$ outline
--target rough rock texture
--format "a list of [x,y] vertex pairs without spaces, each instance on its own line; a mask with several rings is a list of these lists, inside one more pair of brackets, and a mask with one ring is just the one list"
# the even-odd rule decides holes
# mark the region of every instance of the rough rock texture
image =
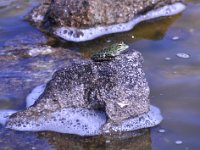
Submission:
[[185,0],[164,0],[166,1],[158,0],[119,0],[56,0],[52,1],[48,0],[44,0],[42,4],[33,10],[27,18],[31,22],[43,31],[50,33],[56,36],[64,39],[69,41],[78,42],[90,40],[94,39],[103,35],[120,32],[128,31],[132,29],[135,25],[143,21],[164,16],[174,15],[183,11],[186,6],[182,2]]
[[149,93],[149,89],[148,85],[144,76],[145,75],[142,69],[142,64],[143,60],[141,54],[136,51],[130,53],[122,54],[111,61],[99,62],[86,61],[78,65],[73,65],[70,67],[64,68],[56,72],[53,76],[52,80],[48,83],[46,88],[43,94],[39,98],[36,104],[24,111],[16,113],[15,115],[11,116],[11,119],[14,123],[14,120],[20,120],[20,118],[29,118],[33,120],[37,120],[40,116],[44,116],[48,117],[48,114],[60,110],[64,108],[73,107],[77,108],[79,107],[98,110],[105,110],[107,115],[111,120],[115,122],[119,122],[130,117],[134,117],[149,111],[149,101],[148,97]]
[[51,0],[42,0],[41,4],[37,7],[33,9],[32,13],[30,15],[26,16],[26,19],[31,21],[33,23],[37,25],[38,22],[39,24],[43,21],[44,17],[48,10],[51,3]]
[[135,16],[146,13],[146,12],[168,4],[171,4],[177,2],[183,2],[183,0],[140,0],[141,1],[135,0],[79,0],[55,0],[50,2],[50,0],[44,0],[44,3],[34,10],[31,15],[34,22],[42,21],[44,15],[44,23],[50,25],[48,24],[59,26],[66,26],[71,27],[84,28],[93,27],[97,25],[108,25],[122,23],[132,20]]

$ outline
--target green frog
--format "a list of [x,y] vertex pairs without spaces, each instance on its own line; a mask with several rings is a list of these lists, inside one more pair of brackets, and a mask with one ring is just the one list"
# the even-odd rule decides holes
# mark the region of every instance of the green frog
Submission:
[[112,44],[112,45],[101,50],[95,53],[91,56],[91,59],[96,62],[104,61],[108,61],[113,59],[114,57],[119,55],[122,52],[126,50],[129,46],[123,42],[119,43]]

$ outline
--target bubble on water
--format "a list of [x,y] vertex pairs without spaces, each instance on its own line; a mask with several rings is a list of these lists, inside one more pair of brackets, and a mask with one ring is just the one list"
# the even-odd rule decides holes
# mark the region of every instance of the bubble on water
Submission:
[[161,133],[165,133],[167,131],[164,129],[159,129],[160,134]]
[[10,116],[16,112],[18,112],[16,110],[12,110],[6,109],[8,110],[0,110],[0,123],[1,125],[5,125]]
[[[144,15],[140,15],[132,20],[126,23],[117,24],[113,25],[105,26],[98,26],[86,29],[81,29],[70,27],[60,27],[55,29],[54,34],[66,40],[70,41],[79,42],[84,41],[91,40],[100,36],[113,33],[128,31],[132,29],[135,25],[143,21],[148,20],[159,17],[164,16],[168,16],[176,14],[182,12],[185,8],[186,6],[183,4],[179,2],[173,4],[164,6],[148,12]],[[68,34],[69,30],[73,32],[73,34]]]
[[173,39],[175,41],[180,39],[180,37],[179,36],[176,36],[172,37],[172,41]]
[[190,58],[190,55],[186,53],[177,53],[176,55],[177,57],[186,59]]
[[32,150],[36,150],[38,148],[34,147],[31,147]]
[[170,57],[166,57],[166,58],[164,59],[168,61],[172,59]]
[[179,145],[183,143],[181,140],[179,140],[175,141],[176,144]]

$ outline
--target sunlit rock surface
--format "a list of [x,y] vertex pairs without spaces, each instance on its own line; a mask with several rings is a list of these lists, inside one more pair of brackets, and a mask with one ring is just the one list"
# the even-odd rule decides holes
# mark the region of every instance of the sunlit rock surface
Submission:
[[123,1],[109,0],[57,0],[53,1],[45,0],[39,7],[35,8],[29,16],[29,20],[41,28],[50,31],[55,35],[67,40],[76,42],[90,40],[103,35],[113,33],[127,31],[133,28],[137,24],[142,21],[163,16],[167,16],[172,15],[179,13],[185,9],[185,5],[183,4],[183,0],[164,0],[166,1],[158,0],[143,0],[139,1],[135,0],[125,0]]
[[27,98],[27,106],[31,105],[35,99],[39,98],[35,103],[24,111],[18,112],[12,115],[8,121],[6,127],[11,129],[23,131],[41,131],[45,130],[66,133],[82,135],[96,135],[104,133],[108,133],[114,131],[131,131],[143,128],[153,127],[161,122],[162,118],[158,109],[152,106],[149,108],[149,88],[142,69],[142,64],[143,60],[141,54],[136,51],[123,53],[111,61],[103,62],[97,62],[87,61],[67,67],[56,72],[46,86],[42,85],[33,90],[31,94]]

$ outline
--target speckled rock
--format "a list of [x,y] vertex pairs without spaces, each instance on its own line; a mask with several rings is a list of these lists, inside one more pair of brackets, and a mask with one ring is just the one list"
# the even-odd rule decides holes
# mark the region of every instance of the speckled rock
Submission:
[[[38,16],[44,16],[45,18],[44,22],[49,22],[59,26],[64,26],[81,28],[90,27],[97,25],[107,25],[128,22],[136,16],[144,13],[150,10],[152,10],[165,5],[170,4],[177,2],[183,2],[183,0],[164,0],[166,1],[158,0],[122,0],[124,1],[118,0],[55,0],[50,2],[50,0],[44,0],[41,6],[40,6],[33,11],[35,18],[42,18]],[[47,7],[49,8],[47,13]]]
[[132,52],[128,52],[117,57],[111,61],[99,62],[85,61],[80,64],[76,64],[69,67],[64,68],[56,72],[48,83],[44,92],[39,98],[35,104],[23,112],[19,112],[12,116],[11,119],[12,121],[17,120],[21,118],[28,118],[34,120],[42,116],[48,117],[48,114],[61,110],[65,108],[85,108],[89,109],[105,111],[110,120],[115,122],[119,122],[130,117],[134,117],[149,111],[149,88],[146,80],[145,75],[142,69],[142,64],[143,60],[141,54],[136,51]]

